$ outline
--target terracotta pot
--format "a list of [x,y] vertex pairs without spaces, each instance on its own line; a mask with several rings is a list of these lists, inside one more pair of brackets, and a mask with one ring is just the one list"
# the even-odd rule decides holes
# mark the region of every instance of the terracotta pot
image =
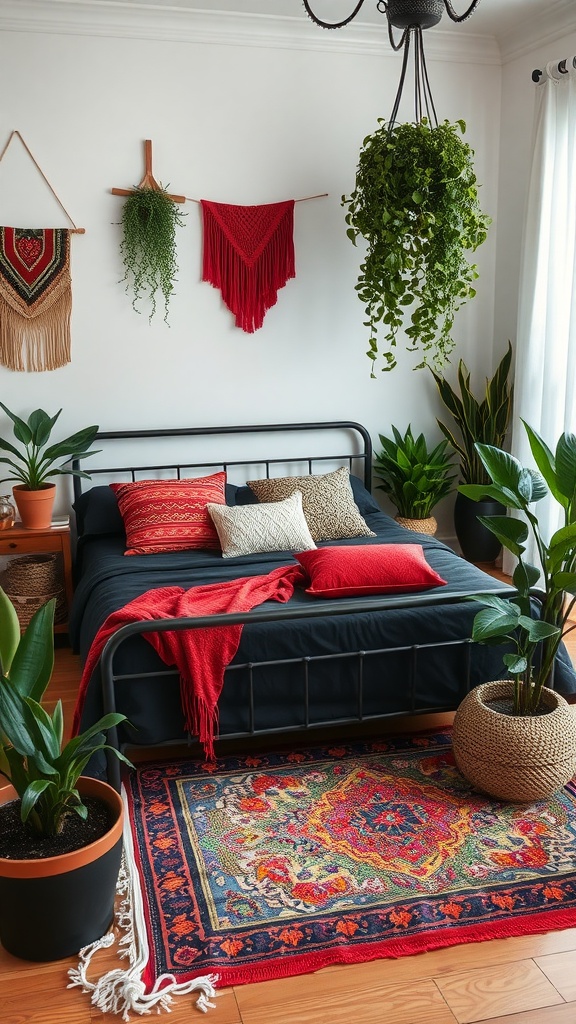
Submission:
[[[98,798],[108,804],[116,818],[113,827],[98,840],[70,853],[41,859],[17,860],[0,858],[0,940],[5,949],[13,955],[31,961],[52,961],[73,955],[86,945],[100,938],[108,929],[113,919],[116,888],[122,851],[123,805],[120,795],[108,783],[83,776],[77,785],[82,796]],[[5,803],[18,798],[13,788],[9,786],[0,791],[0,802]]]
[[51,526],[52,512],[55,498],[56,484],[45,484],[40,490],[31,490],[24,485],[14,485],[13,493],[23,527],[30,529],[44,529]]
[[404,517],[396,515],[395,520],[400,525],[409,530],[422,533],[428,535],[434,535],[437,530],[437,522],[434,516],[424,519],[416,519]]
[[542,703],[548,709],[546,713],[533,716],[517,716],[500,712],[494,702],[512,700],[514,683],[510,680],[483,683],[471,690],[456,710],[452,732],[453,750],[457,766],[466,779],[476,788],[500,800],[515,802],[531,802],[549,797],[568,782],[576,772],[576,718],[566,700],[556,691],[544,688],[542,692]]

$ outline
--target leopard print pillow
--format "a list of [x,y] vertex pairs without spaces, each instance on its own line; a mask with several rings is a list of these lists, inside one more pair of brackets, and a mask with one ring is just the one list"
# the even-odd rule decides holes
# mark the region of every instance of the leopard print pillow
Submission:
[[273,502],[283,500],[288,497],[296,490],[301,491],[304,515],[314,541],[332,540],[362,536],[377,536],[369,528],[359,511],[354,499],[347,468],[344,467],[331,473],[317,475],[273,478],[247,481],[247,483],[260,502]]

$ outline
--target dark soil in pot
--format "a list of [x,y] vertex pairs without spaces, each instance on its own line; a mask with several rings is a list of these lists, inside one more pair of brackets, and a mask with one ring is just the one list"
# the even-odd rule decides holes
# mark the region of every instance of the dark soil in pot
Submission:
[[92,797],[85,797],[83,801],[88,809],[88,817],[83,821],[76,812],[72,812],[67,815],[62,832],[55,836],[40,836],[27,824],[22,823],[20,816],[20,801],[12,801],[0,806],[0,858],[28,860],[58,856],[85,847],[100,838],[108,832],[114,823],[114,817],[108,805],[102,801]]

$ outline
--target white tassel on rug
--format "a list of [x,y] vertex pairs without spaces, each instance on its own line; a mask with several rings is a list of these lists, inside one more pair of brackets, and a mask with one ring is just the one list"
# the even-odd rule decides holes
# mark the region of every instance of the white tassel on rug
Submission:
[[119,952],[119,957],[128,957],[130,966],[126,969],[117,968],[109,971],[95,982],[89,981],[87,976],[93,955],[98,949],[111,947],[115,939],[112,930],[100,939],[80,950],[78,967],[69,970],[70,983],[68,987],[80,987],[83,992],[91,994],[91,1003],[106,1013],[121,1014],[125,1022],[130,1020],[129,1013],[148,1014],[154,1011],[169,1011],[174,996],[187,994],[200,990],[196,1003],[198,1009],[205,1012],[216,1004],[208,1001],[216,995],[214,985],[218,979],[217,975],[206,975],[180,984],[172,974],[161,974],[150,992],[146,992],[142,976],[149,959],[149,953],[140,883],[136,867],[126,796],[123,790],[125,809],[122,864],[118,882],[118,892],[123,898],[116,913],[116,923],[124,933],[118,944],[125,949]]

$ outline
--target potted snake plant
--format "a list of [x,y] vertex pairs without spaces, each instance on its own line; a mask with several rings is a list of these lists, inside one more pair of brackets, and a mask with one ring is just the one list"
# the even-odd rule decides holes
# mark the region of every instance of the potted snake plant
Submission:
[[107,748],[105,732],[125,718],[121,715],[109,713],[82,734],[64,742],[62,702],[58,701],[50,715],[41,703],[52,673],[54,658],[53,630],[55,598],[49,601],[36,612],[22,636],[13,604],[0,587],[0,772],[10,784],[0,790],[0,941],[7,951],[29,961],[50,961],[68,956],[101,937],[112,922],[116,886],[122,849],[123,805],[119,794],[105,782],[81,776],[93,752]]
[[444,440],[430,450],[423,433],[415,438],[409,425],[404,435],[392,424],[392,437],[379,434],[382,450],[374,455],[374,472],[382,482],[376,486],[385,492],[397,509],[396,521],[407,528],[433,535],[437,528],[437,522],[432,513],[437,504],[452,490],[452,482],[455,478],[451,456],[447,452],[448,442]]
[[[523,466],[517,459],[500,449],[487,445],[476,445],[478,454],[490,483],[461,485],[462,492],[475,502],[491,496],[515,516],[493,515],[479,519],[518,560],[512,579],[517,594],[507,601],[493,595],[477,595],[484,606],[474,619],[471,637],[475,642],[503,646],[503,665],[509,678],[485,683],[471,691],[456,712],[453,731],[453,745],[457,764],[471,782],[500,799],[527,800],[543,799],[565,784],[576,772],[576,720],[566,700],[553,687],[553,673],[563,635],[574,628],[571,618],[576,602],[576,435],[562,433],[553,453],[535,431],[524,422],[537,471]],[[544,538],[534,505],[550,494],[561,508],[563,523],[548,541]],[[527,540],[532,534],[538,565],[526,561]],[[536,586],[540,587],[540,614],[535,614],[531,597]]]
[[[491,378],[486,378],[484,391],[477,397],[472,391],[469,371],[463,360],[458,363],[457,386],[453,387],[445,377],[432,369],[440,398],[453,420],[452,427],[437,419],[440,428],[459,460],[461,484],[489,485],[491,480],[477,449],[477,444],[502,447],[508,431],[513,401],[513,386],[510,382],[512,347],[508,341],[508,347]],[[504,507],[485,493],[481,501],[471,499],[459,488],[454,507],[454,526],[462,553],[467,561],[493,563],[501,551],[501,541],[478,518],[503,513]]]

